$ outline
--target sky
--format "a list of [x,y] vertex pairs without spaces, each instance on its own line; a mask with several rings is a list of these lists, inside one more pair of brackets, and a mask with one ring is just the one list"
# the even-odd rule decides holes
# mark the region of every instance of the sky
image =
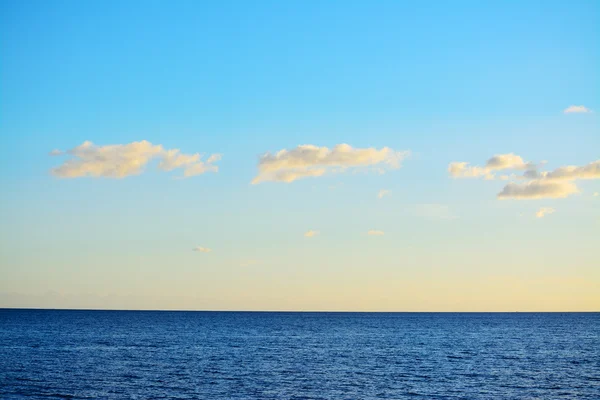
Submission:
[[0,1],[0,185],[0,307],[223,310],[454,311],[600,311],[600,34],[600,4],[596,1],[285,1]]

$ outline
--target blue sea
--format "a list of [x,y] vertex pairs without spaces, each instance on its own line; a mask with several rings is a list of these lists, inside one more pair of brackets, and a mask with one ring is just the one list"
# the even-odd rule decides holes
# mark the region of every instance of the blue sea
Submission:
[[0,309],[0,399],[386,399],[600,399],[600,313],[332,313],[242,312],[101,311]]

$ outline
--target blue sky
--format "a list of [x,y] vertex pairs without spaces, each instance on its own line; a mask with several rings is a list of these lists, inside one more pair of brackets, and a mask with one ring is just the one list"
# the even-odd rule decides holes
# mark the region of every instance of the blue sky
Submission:
[[[600,275],[596,244],[600,222],[600,181],[591,177],[573,181],[579,191],[564,197],[498,200],[496,196],[507,183],[494,179],[452,177],[447,170],[452,161],[483,167],[493,155],[514,153],[529,163],[506,173],[519,173],[546,160],[540,170],[549,171],[570,165],[582,167],[600,159],[599,40],[600,5],[595,1],[495,2],[460,1],[423,3],[393,1],[269,2],[49,1],[1,1],[0,6],[0,139],[4,152],[1,162],[0,288],[2,305],[141,308],[239,309],[483,310],[599,309]],[[51,171],[75,155],[48,156],[53,149],[68,151],[89,140],[98,146],[123,145],[144,140],[186,154],[222,154],[217,171],[181,179],[181,169],[162,172],[155,157],[137,174],[120,178],[54,176]],[[344,142],[356,149],[411,151],[398,168],[386,168],[383,174],[355,167],[293,181],[250,184],[259,173],[261,155],[306,144],[331,149]],[[573,104],[591,112],[564,113]],[[555,210],[541,218],[535,216],[543,207]],[[198,246],[212,249],[209,253],[191,251]],[[320,233],[307,239],[303,234],[311,229]],[[367,235],[368,230],[382,230],[385,235]],[[389,194],[378,200],[378,191],[389,190]]]

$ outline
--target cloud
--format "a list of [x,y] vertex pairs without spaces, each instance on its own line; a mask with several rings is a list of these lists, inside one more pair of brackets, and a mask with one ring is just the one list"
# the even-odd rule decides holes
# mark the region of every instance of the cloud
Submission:
[[122,144],[99,146],[87,141],[76,147],[65,152],[56,149],[50,154],[57,155],[68,154],[72,157],[59,166],[51,170],[53,175],[63,178],[92,177],[123,178],[129,176],[141,174],[148,163],[154,160],[160,160],[158,168],[165,171],[171,171],[175,169],[182,169],[185,177],[195,176],[208,172],[218,172],[218,167],[212,164],[220,159],[222,155],[216,154],[211,155],[206,162],[201,161],[202,156],[198,153],[192,154],[182,154],[179,149],[165,150],[162,145],[155,145],[147,141],[143,141]]
[[563,113],[567,114],[572,113],[591,113],[592,111],[586,107],[582,105],[576,106],[577,105],[572,105],[563,110]]
[[493,178],[493,175],[489,171],[482,167],[473,166],[469,166],[469,163],[465,162],[453,162],[449,164],[448,171],[452,177],[459,178],[476,178],[480,177]]
[[392,191],[388,190],[383,189],[379,191],[377,195],[378,199],[382,199],[385,196],[390,194],[391,192]]
[[55,149],[49,152],[50,157],[51,156],[57,156],[64,155],[64,152],[58,149]]
[[[449,164],[448,171],[453,178],[476,178],[483,177],[490,180],[498,178],[500,180],[509,181],[497,196],[500,199],[526,199],[549,198],[564,198],[579,191],[577,187],[572,181],[583,179],[600,179],[600,159],[583,166],[564,166],[551,171],[542,171],[538,170],[547,162],[544,161],[538,164],[524,161],[523,158],[513,153],[495,155],[489,159],[483,167],[477,166],[471,166],[466,162],[453,162]],[[496,176],[493,172],[502,170],[523,171],[518,173],[503,174]],[[524,183],[513,182],[518,180]]]
[[305,238],[306,237],[313,237],[319,235],[320,233],[319,231],[311,230],[310,230],[304,233]]
[[486,168],[490,170],[518,169],[519,170],[525,169],[529,167],[531,163],[526,163],[521,157],[513,153],[504,154],[496,155],[489,159],[486,164]]
[[[470,166],[468,162],[452,162],[449,164],[448,171],[453,178],[476,178],[483,177],[486,179],[490,180],[495,178],[494,171],[507,170],[511,169],[516,170],[532,169],[535,168],[533,164],[526,162],[519,156],[513,153],[495,155],[487,160],[485,166]],[[504,180],[508,179],[508,176],[502,175],[500,179]]]
[[385,233],[383,231],[379,230],[369,230],[367,233],[367,235],[374,236],[383,236]]
[[338,144],[331,149],[312,145],[301,145],[289,150],[283,149],[274,154],[268,152],[260,157],[257,176],[253,179],[252,184],[256,184],[267,181],[284,182],[290,183],[298,179],[310,177],[318,177],[328,173],[343,172],[350,168],[353,169],[378,166],[378,172],[384,172],[388,169],[398,169],[402,160],[408,156],[409,152],[399,152],[387,147],[379,149],[373,148],[354,148],[347,144]]
[[538,218],[542,218],[546,215],[554,213],[556,211],[554,208],[548,207],[541,207],[536,213],[536,217]]
[[196,252],[208,253],[212,251],[212,249],[204,247],[198,246],[192,249],[192,250]]
[[581,167],[575,166],[566,166],[560,167],[550,172],[542,173],[542,178],[549,180],[564,180],[587,179],[600,179],[600,159]]
[[512,183],[507,184],[497,196],[501,199],[526,199],[549,198],[563,198],[579,192],[576,184],[572,181],[586,179],[600,179],[600,160],[598,160],[583,166],[566,166],[560,167],[552,171],[535,172],[535,174],[524,174],[524,179],[536,177],[534,179],[522,184]]
[[506,185],[503,189],[497,196],[500,199],[529,199],[552,198],[564,198],[579,191],[576,185],[570,182],[557,182],[542,180],[535,180],[526,183],[518,184],[513,182]]

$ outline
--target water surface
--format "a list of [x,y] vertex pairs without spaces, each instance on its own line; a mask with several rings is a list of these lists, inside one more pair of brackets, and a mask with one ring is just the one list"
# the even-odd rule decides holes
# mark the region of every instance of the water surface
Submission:
[[280,313],[31,310],[0,309],[0,399],[40,398],[73,399],[95,398],[122,399],[508,399],[600,399],[600,313]]

